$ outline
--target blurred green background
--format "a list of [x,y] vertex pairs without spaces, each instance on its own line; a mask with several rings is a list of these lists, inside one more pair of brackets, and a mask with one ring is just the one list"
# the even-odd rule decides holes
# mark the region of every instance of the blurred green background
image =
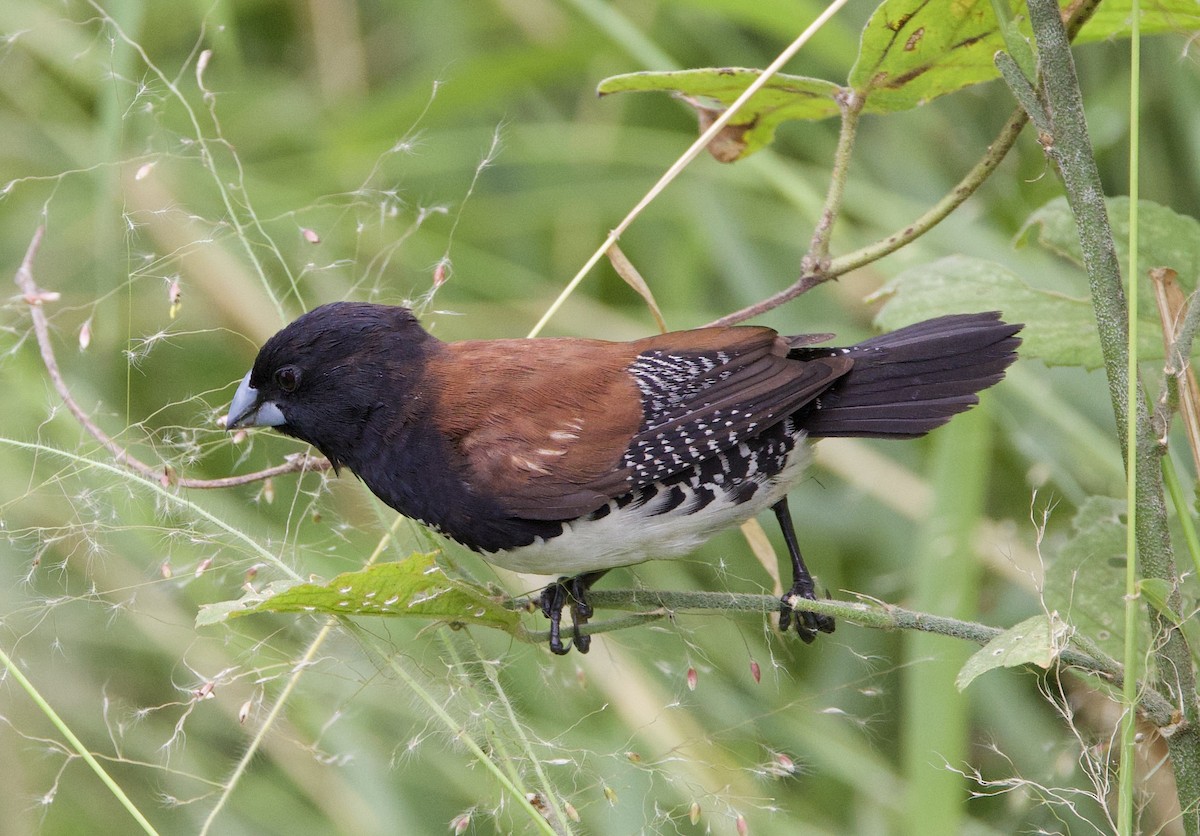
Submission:
[[[363,565],[395,518],[352,478],[309,475],[224,491],[160,490],[91,463],[111,460],[61,407],[32,340],[26,303],[11,293],[0,314],[4,398],[0,458],[0,643],[162,833],[198,832],[221,799],[210,833],[341,833],[536,832],[531,820],[461,741],[474,738],[517,786],[577,815],[576,833],[928,833],[1107,832],[1089,769],[1104,770],[1116,708],[1084,682],[1017,670],[989,673],[960,695],[952,678],[973,648],[945,638],[882,633],[846,624],[808,648],[755,617],[694,614],[596,639],[591,655],[560,658],[500,635],[395,619],[336,629],[303,664],[321,620],[262,615],[197,630],[196,609],[277,577],[246,538],[306,575],[325,577]],[[262,340],[299,312],[332,299],[423,300],[443,256],[453,265],[423,319],[443,339],[524,336],[599,242],[696,135],[691,112],[665,96],[595,96],[601,78],[638,69],[766,65],[822,8],[793,0],[384,2],[45,2],[9,0],[0,5],[0,261],[14,274],[36,226],[47,226],[34,276],[62,299],[47,305],[63,375],[81,406],[140,457],[194,477],[220,477],[274,464],[298,445],[260,432],[235,445],[215,424]],[[1074,508],[1092,493],[1121,495],[1121,467],[1102,375],[1023,362],[971,414],[917,443],[828,441],[791,503],[809,565],[835,598],[859,595],[1003,627],[1039,612],[1042,563],[1066,537]],[[771,149],[730,167],[699,158],[621,238],[674,328],[696,326],[769,295],[795,278],[826,188],[837,125],[789,123]],[[995,81],[905,113],[863,119],[834,255],[899,230],[950,188],[983,151],[1014,105]],[[912,246],[759,319],[786,332],[835,331],[847,342],[871,334],[867,295],[896,272],[954,252],[995,259],[1045,286],[1086,294],[1074,268],[1010,244],[1026,216],[1060,190],[1029,131],[995,177],[948,221]],[[133,822],[9,676],[0,692],[0,833],[135,832]],[[1145,43],[1142,196],[1200,216],[1200,88],[1195,46],[1182,34]],[[1078,50],[1090,124],[1109,192],[1127,191],[1127,42]],[[771,580],[735,530],[686,559],[614,572],[605,587],[770,591]],[[620,339],[650,334],[655,324],[638,297],[602,264],[551,322],[548,333]],[[788,72],[844,81],[872,3],[855,0],[788,66]],[[452,544],[445,560],[476,579],[524,593],[542,580],[503,575]],[[1170,779],[1161,769],[1144,780],[1146,829],[1171,828]],[[234,768],[290,681],[295,682],[256,755],[226,793]],[[385,560],[436,544],[418,525],[400,525]],[[435,718],[413,684],[445,707],[452,721]]]

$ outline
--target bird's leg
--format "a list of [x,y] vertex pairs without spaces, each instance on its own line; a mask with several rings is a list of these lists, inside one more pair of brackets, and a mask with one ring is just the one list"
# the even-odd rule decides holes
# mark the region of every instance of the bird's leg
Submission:
[[590,648],[590,636],[581,634],[581,628],[593,614],[593,609],[586,601],[587,590],[608,570],[603,570],[570,577],[563,577],[548,585],[541,593],[540,602],[542,611],[550,620],[550,650],[557,655],[564,655],[570,650],[570,646],[563,646],[560,634],[560,625],[563,608],[569,605],[572,617],[573,643],[581,653],[587,653]]
[[570,649],[563,646],[560,635],[560,624],[563,608],[566,602],[568,592],[564,584],[567,579],[563,578],[546,586],[541,593],[540,602],[543,614],[550,619],[550,636],[549,643],[551,651],[558,655],[564,655]]
[[833,633],[836,621],[830,616],[804,611],[796,612],[789,601],[790,596],[798,596],[810,600],[816,600],[814,581],[801,556],[793,524],[785,497],[772,506],[784,537],[792,563],[793,573],[793,586],[781,599],[779,627],[785,633],[789,630],[794,616],[798,634],[803,641],[810,644],[819,632]]

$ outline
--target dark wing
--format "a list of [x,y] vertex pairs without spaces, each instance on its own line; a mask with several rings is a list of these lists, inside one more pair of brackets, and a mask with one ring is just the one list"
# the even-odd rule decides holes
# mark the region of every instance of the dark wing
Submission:
[[1004,322],[997,312],[943,316],[875,337],[848,348],[794,348],[792,355],[804,361],[821,355],[850,357],[854,363],[854,371],[829,389],[799,423],[812,437],[864,437],[915,438],[945,423],[952,417],[979,402],[978,393],[998,382],[1015,358],[1020,339],[1015,336],[1023,326]]
[[[787,358],[789,345],[768,328],[740,327],[678,332],[628,343],[576,340],[525,340],[451,343],[445,355],[431,362],[431,386],[436,389],[436,419],[471,472],[473,484],[490,485],[498,502],[511,514],[528,519],[569,519],[591,512],[616,497],[689,468],[762,432],[816,397],[851,367],[852,361],[843,357],[823,357],[803,362]],[[453,379],[453,368],[472,368],[472,374]]]

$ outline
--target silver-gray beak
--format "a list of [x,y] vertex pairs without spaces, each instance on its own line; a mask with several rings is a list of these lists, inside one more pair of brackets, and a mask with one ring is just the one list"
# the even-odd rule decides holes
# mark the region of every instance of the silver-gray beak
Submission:
[[226,420],[226,429],[231,430],[252,426],[278,426],[286,423],[286,418],[277,405],[272,401],[260,402],[258,390],[250,385],[251,374],[248,372],[243,379],[232,400]]

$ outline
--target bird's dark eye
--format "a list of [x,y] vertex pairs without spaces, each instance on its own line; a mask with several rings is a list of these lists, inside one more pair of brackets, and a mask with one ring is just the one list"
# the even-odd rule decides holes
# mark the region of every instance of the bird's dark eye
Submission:
[[279,369],[275,374],[275,380],[278,385],[284,392],[289,393],[293,392],[298,387],[301,375],[299,369],[294,366],[286,366]]

